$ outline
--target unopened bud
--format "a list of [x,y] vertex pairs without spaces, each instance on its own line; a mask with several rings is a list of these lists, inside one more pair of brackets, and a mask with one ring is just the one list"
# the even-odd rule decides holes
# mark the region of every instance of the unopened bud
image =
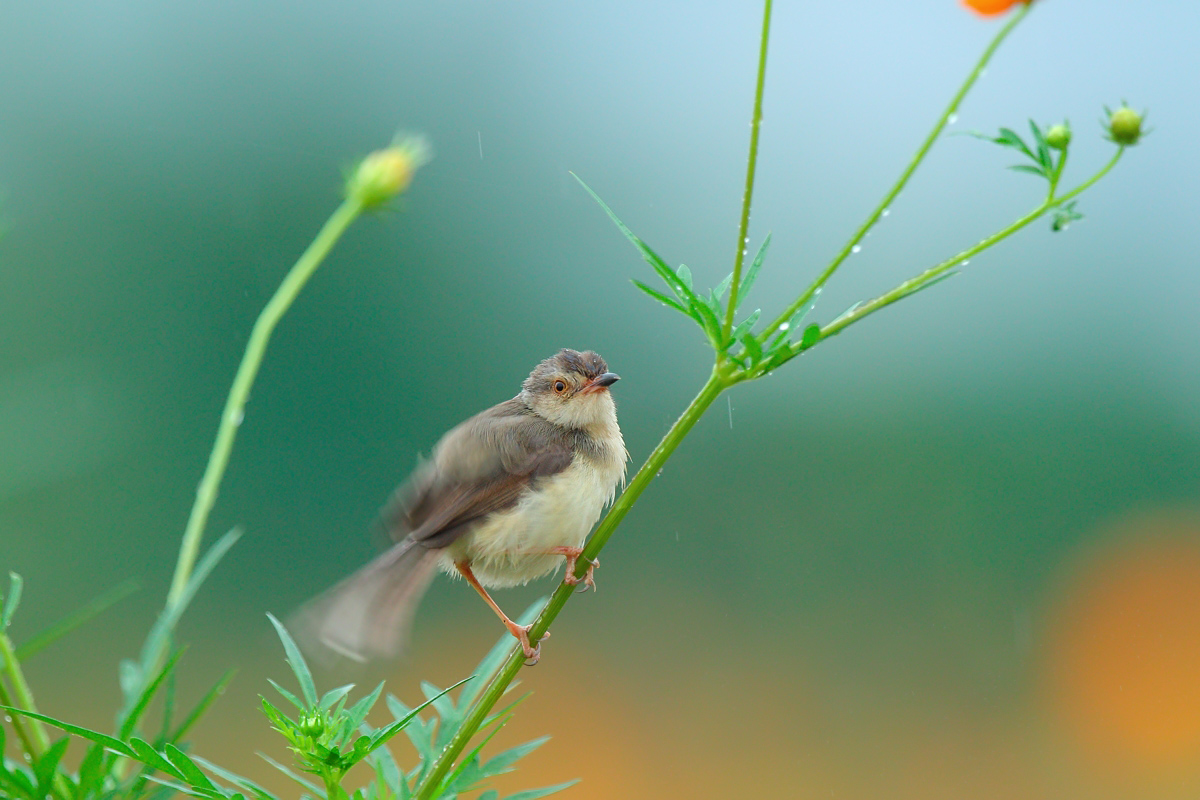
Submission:
[[305,735],[315,739],[321,736],[325,729],[325,718],[319,713],[301,715],[299,722],[300,731]]
[[1047,132],[1045,137],[1047,145],[1052,148],[1059,150],[1065,150],[1069,144],[1071,139],[1071,130],[1067,123],[1052,125]]
[[1126,146],[1138,144],[1142,133],[1142,116],[1127,106],[1123,106],[1109,114],[1108,128],[1111,140],[1117,144]]
[[346,183],[346,193],[348,197],[358,200],[365,209],[379,207],[406,190],[411,183],[415,171],[429,160],[429,148],[424,139],[417,137],[410,137],[396,141],[391,147],[373,152],[364,158],[352,172]]

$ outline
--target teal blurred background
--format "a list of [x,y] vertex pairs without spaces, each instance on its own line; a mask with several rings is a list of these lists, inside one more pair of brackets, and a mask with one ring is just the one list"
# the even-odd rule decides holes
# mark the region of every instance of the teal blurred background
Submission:
[[[185,619],[184,694],[195,698],[230,665],[241,673],[196,738],[197,751],[278,787],[254,751],[285,757],[256,710],[256,695],[287,670],[263,613],[284,614],[369,559],[377,508],[445,429],[513,393],[532,365],[562,346],[597,349],[624,378],[614,391],[635,468],[702,383],[710,361],[699,332],[631,287],[650,272],[567,171],[578,173],[655,249],[711,286],[729,270],[735,245],[761,11],[755,3],[157,3],[8,3],[0,17],[0,566],[26,578],[18,641],[129,576],[143,589],[95,625],[27,664],[42,711],[105,728],[117,706],[116,663],[136,650],[162,599],[224,397],[255,315],[339,198],[339,170],[403,129],[425,133],[437,154],[395,212],[363,221],[348,234],[281,324],[253,393],[209,532],[246,531]],[[598,594],[573,601],[523,686],[535,692],[505,736],[555,735],[505,786],[517,788],[583,777],[568,797],[1193,798],[1200,789],[1200,549],[1197,153],[1200,10],[1193,3],[1044,0],[998,54],[953,127],[961,132],[1071,119],[1075,130],[1067,181],[1082,180],[1110,156],[1097,121],[1103,104],[1149,108],[1154,133],[1079,203],[1087,218],[1056,235],[1042,222],[972,261],[959,278],[874,316],[773,375],[723,397],[680,449],[606,550]],[[952,2],[777,3],[751,246],[772,231],[772,251],[749,305],[777,313],[832,256],[898,173],[997,27]],[[1005,170],[1012,155],[967,136],[948,136],[823,296],[815,317],[824,321],[1005,225],[1041,200],[1038,180]],[[465,586],[440,580],[419,614],[412,658],[387,670],[392,691],[413,702],[419,677],[447,684],[464,676],[500,632],[492,615]],[[554,587],[549,580],[497,598],[513,612]]]

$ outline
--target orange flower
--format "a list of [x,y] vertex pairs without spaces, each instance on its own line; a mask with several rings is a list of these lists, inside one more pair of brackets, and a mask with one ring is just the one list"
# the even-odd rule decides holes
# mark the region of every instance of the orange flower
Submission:
[[968,8],[984,16],[994,16],[1005,12],[1014,6],[1021,2],[1031,2],[1031,0],[962,0],[963,4]]

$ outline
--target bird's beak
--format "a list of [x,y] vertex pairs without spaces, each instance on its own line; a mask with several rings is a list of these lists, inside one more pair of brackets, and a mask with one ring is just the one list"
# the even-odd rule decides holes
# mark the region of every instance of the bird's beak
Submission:
[[606,389],[620,379],[618,374],[611,372],[607,372],[598,376],[586,385],[583,389],[581,393],[589,393],[598,392]]

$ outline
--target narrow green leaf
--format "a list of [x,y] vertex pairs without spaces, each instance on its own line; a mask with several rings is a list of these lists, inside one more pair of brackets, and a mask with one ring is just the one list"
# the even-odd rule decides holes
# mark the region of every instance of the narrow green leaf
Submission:
[[0,632],[7,630],[19,605],[23,587],[23,579],[19,574],[9,571],[10,589],[4,599],[3,609],[0,613]]
[[284,688],[272,679],[268,678],[268,682],[275,688],[277,692],[298,709],[302,711],[308,710],[302,701],[289,691]]
[[897,300],[909,297],[919,292],[929,288],[959,274],[959,270],[953,270],[925,282],[901,294]]
[[563,790],[580,782],[576,779],[551,786],[538,789],[527,790],[508,796],[505,800],[535,800]]
[[216,791],[214,784],[184,752],[171,743],[166,743],[164,750],[164,755],[180,772],[183,778],[192,786]]
[[1044,178],[1048,177],[1044,169],[1043,168],[1031,165],[1013,165],[1008,167],[1009,170],[1037,175]]
[[13,770],[4,774],[10,786],[18,793],[23,795],[31,800],[43,800],[44,795],[39,794],[33,782],[29,776],[18,767]]
[[[742,281],[738,294],[738,307],[740,307],[746,296],[748,296],[756,280],[765,259],[771,239],[771,235],[769,232],[757,252]],[[739,309],[735,308],[735,313]]]
[[98,743],[92,743],[80,764],[78,774],[79,796],[86,797],[98,795],[100,787],[108,772],[101,769],[105,753],[104,747]]
[[176,794],[181,794],[194,797],[207,798],[214,800],[222,798],[237,798],[242,796],[215,790],[208,790],[190,786],[176,781],[163,779],[156,776],[147,776],[148,780],[171,791],[165,796],[170,797]]
[[1036,147],[1036,155],[1035,159],[1044,169],[1048,173],[1053,170],[1053,161],[1050,149],[1043,133],[1040,128],[1034,120],[1030,118],[1029,123],[1032,132]]
[[64,736],[52,745],[33,763],[32,767],[36,781],[38,795],[42,797],[50,797],[52,784],[57,773],[60,761],[70,742],[70,736]]
[[320,797],[324,791],[315,784],[311,782],[288,767],[276,761],[260,751],[258,755],[266,762],[285,775],[311,792],[312,792],[314,797]]
[[288,662],[292,669],[299,684],[303,697],[309,709],[315,707],[318,701],[314,682],[310,671],[298,647],[286,629],[278,619],[268,612],[267,616],[276,629],[284,648]]
[[696,297],[689,287],[685,286],[673,270],[668,266],[666,262],[633,233],[615,214],[612,210],[591,188],[572,172],[571,174],[589,194],[602,208],[623,234],[640,252],[643,258],[681,299],[687,301],[696,301]]
[[721,330],[721,324],[714,310],[701,300],[695,300],[692,304],[693,309],[697,312],[700,318],[701,325],[707,336],[716,349],[720,350]]
[[800,343],[800,350],[807,350],[816,344],[821,338],[821,329],[819,325],[815,324],[811,324],[804,329]]
[[67,723],[45,715],[13,707],[0,705],[0,709],[40,721],[90,741],[96,742],[125,756],[131,756],[132,752],[126,744],[120,740],[109,735]]
[[23,662],[33,655],[86,623],[139,589],[137,581],[129,580],[98,596],[80,608],[64,617],[36,634],[20,645],[16,652],[18,660]]
[[297,724],[260,695],[261,706],[264,713],[275,728],[282,733],[288,735],[297,730]]
[[193,760],[209,772],[227,781],[248,791],[261,800],[276,800],[275,796],[260,786],[205,759],[194,755]]
[[318,708],[324,711],[328,711],[340,700],[344,699],[356,684],[351,683],[328,691],[319,699]]
[[744,347],[744,351],[743,356],[749,358],[751,364],[756,364],[761,360],[763,355],[761,346],[752,332],[748,331],[740,335],[740,340]]
[[693,313],[688,310],[676,300],[661,293],[653,289],[640,281],[634,279],[630,281],[638,288],[659,302],[680,312],[693,319],[699,321]]
[[733,275],[731,271],[712,291],[712,294],[715,300],[719,302],[731,284]]
[[355,728],[362,724],[370,710],[371,710],[381,694],[384,686],[384,682],[380,682],[372,693],[362,698],[344,714]]
[[733,344],[740,340],[742,336],[751,331],[761,315],[761,309],[757,309],[744,320],[735,327],[731,334],[729,346],[733,346]]
[[147,683],[135,702],[124,716],[118,732],[118,737],[123,740],[128,739],[135,729],[138,722],[164,680],[173,670],[184,650],[178,648],[168,659],[152,680]]
[[676,275],[680,282],[690,291],[694,291],[693,286],[693,278],[690,269],[684,264],[680,264],[676,271]]
[[454,714],[455,708],[455,704],[447,694],[447,690],[442,690],[427,681],[421,681],[420,685],[423,693],[433,706],[435,710],[441,717],[446,718],[450,717]]
[[543,736],[500,753],[490,759],[482,765],[483,774],[489,777],[501,774],[512,770],[514,764],[519,760],[549,741],[550,736]]
[[200,701],[174,731],[167,736],[168,741],[179,742],[203,715],[211,705],[223,692],[237,671],[233,669],[226,672],[208,692],[204,695]]
[[1033,153],[1016,132],[1007,128],[1000,128],[1000,137],[997,141],[997,143],[1017,149],[1022,152],[1032,160],[1037,161]]
[[186,780],[183,773],[148,743],[137,737],[131,737],[128,743],[133,752],[132,758],[154,769],[167,774],[179,780]]

